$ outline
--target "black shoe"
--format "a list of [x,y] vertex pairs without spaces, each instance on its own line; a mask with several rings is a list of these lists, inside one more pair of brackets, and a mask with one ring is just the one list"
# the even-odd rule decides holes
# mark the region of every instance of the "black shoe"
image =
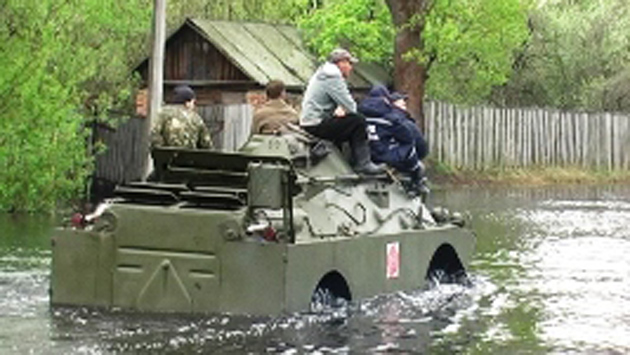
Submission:
[[366,163],[360,166],[355,166],[354,171],[360,174],[374,175],[381,174],[385,173],[386,169],[386,166],[382,164],[375,164],[371,162]]
[[424,177],[418,181],[413,181],[409,184],[407,188],[407,192],[411,197],[415,197],[419,196],[424,200],[430,193],[430,189],[427,185],[428,181],[426,177]]
[[383,164],[374,164],[371,160],[370,148],[366,142],[360,142],[357,146],[352,147],[355,164],[354,168],[355,172],[364,174],[373,175],[385,173],[386,166]]

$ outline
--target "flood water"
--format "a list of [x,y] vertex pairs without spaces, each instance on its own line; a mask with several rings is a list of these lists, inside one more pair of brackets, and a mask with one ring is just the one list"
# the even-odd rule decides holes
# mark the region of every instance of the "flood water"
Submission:
[[103,312],[85,309],[51,309],[47,303],[50,259],[49,238],[52,219],[0,216],[0,354],[80,354],[161,353],[184,354],[196,353],[351,354],[373,353],[436,354],[630,354],[630,186],[578,186],[534,188],[462,188],[452,191],[434,193],[431,202],[469,215],[478,238],[476,252],[470,271],[473,286],[439,285],[433,289],[387,295],[352,303],[348,307],[332,312],[317,314],[302,313],[272,318],[220,315],[191,317]]

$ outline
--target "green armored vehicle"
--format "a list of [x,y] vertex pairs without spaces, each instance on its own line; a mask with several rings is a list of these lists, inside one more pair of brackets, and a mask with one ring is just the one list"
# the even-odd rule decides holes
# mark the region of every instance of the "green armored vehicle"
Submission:
[[446,216],[435,218],[419,197],[411,197],[393,175],[359,176],[354,173],[338,150],[320,142],[314,148],[295,135],[252,137],[238,154],[195,150],[163,149],[154,151],[156,181],[133,184],[117,188],[118,197],[101,205],[89,223],[57,229],[52,239],[51,304],[89,306],[159,312],[225,312],[255,314],[273,314],[306,310],[314,305],[336,299],[355,300],[393,291],[418,289],[435,277],[444,277],[448,280],[465,279],[465,268],[472,256],[475,240],[472,232]]

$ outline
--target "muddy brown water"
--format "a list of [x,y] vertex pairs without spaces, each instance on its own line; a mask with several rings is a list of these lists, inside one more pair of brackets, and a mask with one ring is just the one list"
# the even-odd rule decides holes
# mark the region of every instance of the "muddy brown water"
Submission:
[[254,317],[227,315],[182,316],[110,312],[87,309],[50,309],[48,291],[50,259],[49,236],[55,220],[33,216],[0,216],[0,354],[160,354],[223,353],[324,354],[402,353],[409,354],[621,354],[630,353],[630,186],[575,186],[535,188],[461,188],[433,193],[431,203],[462,212],[469,217],[479,240],[470,272],[473,286],[441,285],[431,289],[385,295],[352,303],[345,308],[317,314],[302,313],[275,317]]

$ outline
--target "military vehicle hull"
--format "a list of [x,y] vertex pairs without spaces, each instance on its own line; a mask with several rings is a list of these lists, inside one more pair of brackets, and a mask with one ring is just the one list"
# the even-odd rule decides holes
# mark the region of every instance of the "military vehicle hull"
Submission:
[[[157,184],[123,190],[123,198],[110,203],[94,224],[86,228],[69,227],[57,229],[52,238],[51,304],[128,309],[153,312],[222,312],[256,314],[274,314],[307,310],[321,291],[345,300],[356,300],[388,292],[422,288],[435,273],[462,276],[472,256],[475,240],[471,231],[448,222],[436,223],[418,198],[410,199],[395,184],[358,177],[342,180],[313,175],[285,190],[292,169],[284,169],[283,185],[272,182],[280,164],[270,157],[262,174],[257,173],[259,159],[246,155],[214,154],[211,165],[224,158],[229,164],[242,159],[241,166],[249,166],[249,174],[241,176],[221,165],[221,184],[230,185],[217,193],[216,184],[197,184],[188,176],[184,184],[176,185],[162,174],[162,180]],[[168,169],[175,172],[183,166],[195,166],[188,157],[184,165],[181,152],[169,152]],[[228,183],[227,174],[248,184]],[[261,225],[256,216],[265,210],[266,222]],[[201,181],[212,180],[206,168]],[[262,184],[251,182],[263,175]],[[281,198],[285,192],[292,198]]]

